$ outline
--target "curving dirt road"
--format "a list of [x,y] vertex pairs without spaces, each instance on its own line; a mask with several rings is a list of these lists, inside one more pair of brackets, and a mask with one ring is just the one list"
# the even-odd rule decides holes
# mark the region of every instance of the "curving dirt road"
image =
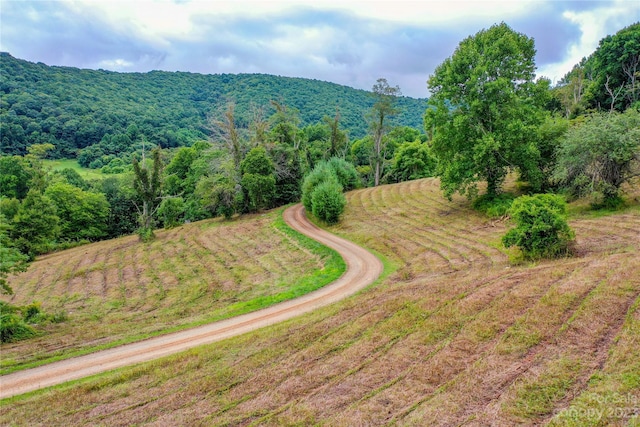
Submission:
[[250,331],[291,318],[342,299],[369,285],[378,278],[383,269],[382,263],[368,251],[350,242],[318,228],[307,220],[302,205],[297,204],[284,211],[284,218],[288,225],[302,233],[337,251],[346,261],[347,271],[336,281],[320,289],[299,298],[285,302],[254,312],[191,329],[165,335],[134,343],[10,374],[0,377],[0,398],[5,398],[125,366],[147,361],[180,352],[193,347],[214,342]]

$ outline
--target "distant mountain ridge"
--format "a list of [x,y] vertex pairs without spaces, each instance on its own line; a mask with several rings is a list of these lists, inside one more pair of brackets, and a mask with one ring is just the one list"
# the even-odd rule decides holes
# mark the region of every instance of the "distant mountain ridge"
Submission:
[[[81,149],[99,142],[104,136],[125,133],[132,124],[150,141],[165,147],[187,145],[194,141],[208,138],[207,116],[223,108],[229,100],[235,101],[238,121],[242,124],[248,123],[251,104],[263,106],[269,111],[271,99],[298,110],[302,126],[320,122],[324,116],[333,117],[339,108],[341,128],[348,130],[351,139],[360,138],[367,133],[366,115],[374,102],[369,92],[333,83],[309,79],[285,77],[263,74],[215,74],[209,75],[184,72],[153,71],[144,73],[124,73],[47,65],[21,60],[3,51],[0,55],[0,124],[1,128],[0,154],[24,154],[30,144],[50,142],[56,146],[56,155],[60,157],[72,157]],[[398,103],[401,113],[395,118],[395,124],[422,129],[422,119],[426,106],[426,100],[400,96]]]

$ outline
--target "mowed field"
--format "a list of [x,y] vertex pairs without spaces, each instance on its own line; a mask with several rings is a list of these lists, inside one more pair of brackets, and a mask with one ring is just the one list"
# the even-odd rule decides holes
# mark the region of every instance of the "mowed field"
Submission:
[[45,313],[67,313],[68,321],[44,324],[44,334],[36,338],[2,345],[1,367],[3,372],[19,369],[29,365],[110,346],[205,322],[244,313],[306,292],[339,276],[342,271],[329,251],[317,244],[290,231],[283,223],[280,210],[263,215],[250,216],[231,222],[213,220],[185,225],[174,229],[156,231],[157,239],[149,244],[139,243],[137,235],[83,246],[39,258],[27,271],[11,278],[10,283],[16,294],[6,299],[18,305],[40,302]]
[[428,179],[350,192],[344,221],[331,230],[381,254],[394,272],[379,283],[346,300],[285,323],[171,357],[5,401],[0,423],[11,425],[333,425],[466,425],[637,425],[640,402],[640,211],[637,206],[610,216],[585,215],[570,221],[577,235],[576,257],[512,266],[499,240],[510,224],[500,220],[489,220],[471,211],[467,201],[456,197],[451,203],[440,196],[437,180]]

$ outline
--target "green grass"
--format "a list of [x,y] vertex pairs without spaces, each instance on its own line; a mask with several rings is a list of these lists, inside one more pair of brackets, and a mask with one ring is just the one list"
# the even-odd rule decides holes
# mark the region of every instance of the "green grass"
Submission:
[[75,170],[83,179],[88,180],[99,179],[103,179],[107,178],[111,176],[118,176],[118,174],[104,174],[98,169],[92,169],[83,167],[78,164],[77,160],[71,159],[60,159],[56,160],[43,160],[44,166],[49,167],[54,171],[58,170],[62,170],[68,168]]

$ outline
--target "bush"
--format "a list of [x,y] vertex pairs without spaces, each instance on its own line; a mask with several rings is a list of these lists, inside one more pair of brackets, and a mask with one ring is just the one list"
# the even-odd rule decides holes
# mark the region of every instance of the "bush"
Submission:
[[575,235],[566,222],[566,203],[560,196],[548,194],[539,194],[532,196],[523,196],[515,199],[509,211],[512,219],[516,221],[516,227],[510,230],[503,236],[502,241],[506,247],[516,246],[520,248],[525,258],[531,259],[557,257],[568,254]]
[[138,234],[140,241],[145,242],[143,243],[148,243],[154,240],[155,239],[155,235],[153,229],[153,227],[141,227],[137,229],[136,233]]
[[17,315],[13,313],[2,313],[0,316],[0,342],[4,343],[17,341],[31,337],[36,335],[35,331],[28,325]]
[[514,199],[513,195],[506,193],[501,193],[497,195],[485,194],[475,199],[472,205],[474,209],[487,215],[488,217],[493,218],[502,217],[508,213]]
[[312,211],[313,215],[329,224],[334,224],[338,222],[341,214],[343,213],[346,203],[346,199],[342,192],[342,187],[334,180],[328,180],[318,185],[313,191],[311,198],[312,200]]
[[305,178],[302,185],[302,203],[308,212],[312,212],[312,194],[316,187],[327,180],[335,180],[337,183],[337,177],[333,174],[332,169],[328,166],[326,162],[320,162],[314,168]]
[[593,114],[581,125],[572,127],[567,133],[557,155],[558,159],[554,174],[554,180],[573,195],[579,197],[592,195],[595,207],[617,207],[620,203],[619,192],[622,185],[635,177],[640,163],[640,112],[629,109],[623,115],[614,112]]
[[346,200],[342,192],[357,187],[359,183],[358,173],[353,165],[343,159],[334,157],[329,160],[318,163],[310,173],[305,177],[302,187],[302,202],[308,212],[329,224],[334,224],[338,222],[340,217],[344,210],[346,204]]
[[242,187],[245,189],[247,196],[246,200],[247,202],[249,212],[257,212],[261,210],[271,208],[275,194],[275,177],[272,175],[265,175],[246,173],[242,176],[241,183]]
[[342,158],[336,157],[332,157],[327,161],[327,165],[332,169],[339,183],[342,187],[344,191],[349,191],[359,186],[359,175],[354,165]]

